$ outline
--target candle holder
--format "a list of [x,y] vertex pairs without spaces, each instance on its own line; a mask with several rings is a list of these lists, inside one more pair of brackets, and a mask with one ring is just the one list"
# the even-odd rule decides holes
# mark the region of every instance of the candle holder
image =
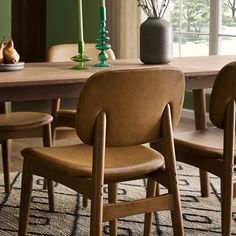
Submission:
[[106,29],[106,7],[102,6],[101,8],[100,6],[100,24],[99,35],[97,39],[98,43],[95,48],[101,51],[98,56],[98,60],[101,62],[98,64],[93,65],[96,67],[110,67],[111,65],[106,63],[106,62],[108,59],[108,55],[105,51],[111,48],[111,46],[110,44],[106,44],[106,40],[107,41],[111,39],[105,35],[109,32]]
[[85,66],[84,62],[90,61],[91,59],[90,57],[85,55],[84,52],[85,51],[84,48],[84,41],[79,41],[78,44],[78,50],[79,54],[75,56],[74,56],[70,59],[76,62],[80,62],[78,63],[80,64],[73,67],[72,68],[72,69],[79,70],[85,70],[89,68]]

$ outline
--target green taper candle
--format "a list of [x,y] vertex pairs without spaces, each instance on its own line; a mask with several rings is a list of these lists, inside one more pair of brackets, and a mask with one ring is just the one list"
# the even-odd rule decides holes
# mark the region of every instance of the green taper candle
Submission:
[[78,0],[78,41],[84,41],[83,32],[83,20],[82,5],[82,0]]

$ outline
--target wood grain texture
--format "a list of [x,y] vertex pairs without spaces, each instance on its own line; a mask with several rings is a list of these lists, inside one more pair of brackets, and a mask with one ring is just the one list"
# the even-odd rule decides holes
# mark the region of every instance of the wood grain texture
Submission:
[[[176,67],[183,71],[186,77],[186,85],[195,85],[194,90],[198,87],[211,87],[215,77],[221,68],[229,62],[236,60],[236,56],[207,56],[203,57],[192,57],[174,58],[170,64],[162,65],[148,65],[144,64],[138,59],[123,59],[111,61],[112,67],[108,68],[99,68],[91,66],[97,62],[93,61],[88,63],[89,69],[84,71],[72,70],[71,67],[76,64],[74,62],[44,63],[26,63],[25,67],[22,71],[12,72],[4,72],[0,73],[0,87],[15,87],[22,86],[51,85],[84,83],[90,76],[99,71],[106,70],[148,68],[165,68],[171,66]],[[204,86],[201,85],[202,82]]]
[[[236,56],[204,56],[200,57],[192,57],[174,58],[169,65],[145,65],[138,59],[127,59],[110,61],[113,67],[107,68],[101,68],[93,67],[94,61],[87,63],[91,67],[87,70],[83,71],[72,70],[71,67],[76,64],[74,62],[48,63],[26,63],[25,67],[22,71],[10,72],[4,72],[0,73],[0,101],[20,101],[50,99],[59,98],[75,98],[79,96],[79,93],[85,82],[90,76],[99,71],[106,70],[112,70],[132,68],[134,69],[139,68],[156,67],[165,68],[171,66],[177,67],[184,72],[186,79],[186,89],[199,90],[212,87],[215,77],[221,68],[226,64],[232,61],[236,60]],[[204,117],[200,118],[199,115],[196,115],[197,123],[201,119],[205,119]],[[205,110],[204,106],[201,110]]]

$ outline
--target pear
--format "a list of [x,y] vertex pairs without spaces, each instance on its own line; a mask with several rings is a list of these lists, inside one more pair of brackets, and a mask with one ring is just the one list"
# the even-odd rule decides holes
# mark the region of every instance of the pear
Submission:
[[4,59],[3,53],[4,45],[1,41],[0,44],[0,64],[2,64]]
[[4,62],[6,64],[11,64],[18,63],[19,61],[20,56],[19,55],[15,49],[14,48],[14,44],[12,38],[5,46],[3,50]]

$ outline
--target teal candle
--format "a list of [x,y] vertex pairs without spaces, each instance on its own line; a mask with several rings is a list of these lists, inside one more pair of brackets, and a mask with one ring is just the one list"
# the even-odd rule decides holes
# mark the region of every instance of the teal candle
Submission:
[[101,7],[105,7],[105,0],[101,0]]
[[82,5],[82,0],[78,0],[78,40],[80,41],[84,41],[83,30],[83,20]]

